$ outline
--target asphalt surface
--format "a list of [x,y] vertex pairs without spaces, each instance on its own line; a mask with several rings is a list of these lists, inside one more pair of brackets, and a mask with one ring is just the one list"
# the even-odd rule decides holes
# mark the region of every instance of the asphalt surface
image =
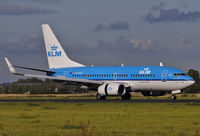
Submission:
[[0,102],[50,102],[67,103],[108,103],[112,102],[117,103],[200,103],[200,99],[198,100],[194,100],[193,99],[191,100],[187,99],[183,100],[185,99],[178,100],[162,99],[139,99],[125,100],[115,99],[117,100],[112,99],[108,100],[103,100],[87,99],[0,99]]

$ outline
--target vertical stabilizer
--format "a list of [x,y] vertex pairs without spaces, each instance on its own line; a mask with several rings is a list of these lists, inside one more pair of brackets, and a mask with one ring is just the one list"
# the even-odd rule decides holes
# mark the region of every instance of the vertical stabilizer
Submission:
[[83,65],[71,60],[66,54],[56,37],[51,29],[48,24],[42,24],[43,35],[44,37],[45,45],[47,56],[49,67],[50,68],[56,68],[73,67],[81,67],[85,65]]

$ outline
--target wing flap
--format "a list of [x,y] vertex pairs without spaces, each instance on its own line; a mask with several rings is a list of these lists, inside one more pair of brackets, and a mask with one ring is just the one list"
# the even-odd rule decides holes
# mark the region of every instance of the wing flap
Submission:
[[55,71],[46,70],[33,68],[18,66],[12,66],[14,67],[24,69],[32,70],[36,71],[45,72],[52,73],[53,74],[57,72]]

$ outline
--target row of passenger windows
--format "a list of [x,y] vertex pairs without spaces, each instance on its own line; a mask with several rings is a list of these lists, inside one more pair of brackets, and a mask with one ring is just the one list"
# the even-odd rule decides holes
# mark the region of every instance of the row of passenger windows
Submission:
[[186,76],[188,74],[184,73],[174,73],[174,76]]
[[[85,74],[74,74],[71,76],[76,77],[128,77],[128,74],[89,74],[91,75]],[[155,77],[155,74],[131,74],[131,77]]]
[[[71,76],[76,77],[128,77],[128,74],[74,74]],[[134,77],[155,77],[155,74],[132,74],[129,76]],[[186,76],[186,73],[175,73],[174,76]]]

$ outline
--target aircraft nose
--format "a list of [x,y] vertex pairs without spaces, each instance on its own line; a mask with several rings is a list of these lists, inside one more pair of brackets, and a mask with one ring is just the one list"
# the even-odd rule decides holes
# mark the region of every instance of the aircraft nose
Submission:
[[189,86],[195,83],[195,80],[191,77],[189,75],[187,79],[189,80],[187,81]]
[[195,83],[195,81],[193,79],[190,83],[191,85]]

